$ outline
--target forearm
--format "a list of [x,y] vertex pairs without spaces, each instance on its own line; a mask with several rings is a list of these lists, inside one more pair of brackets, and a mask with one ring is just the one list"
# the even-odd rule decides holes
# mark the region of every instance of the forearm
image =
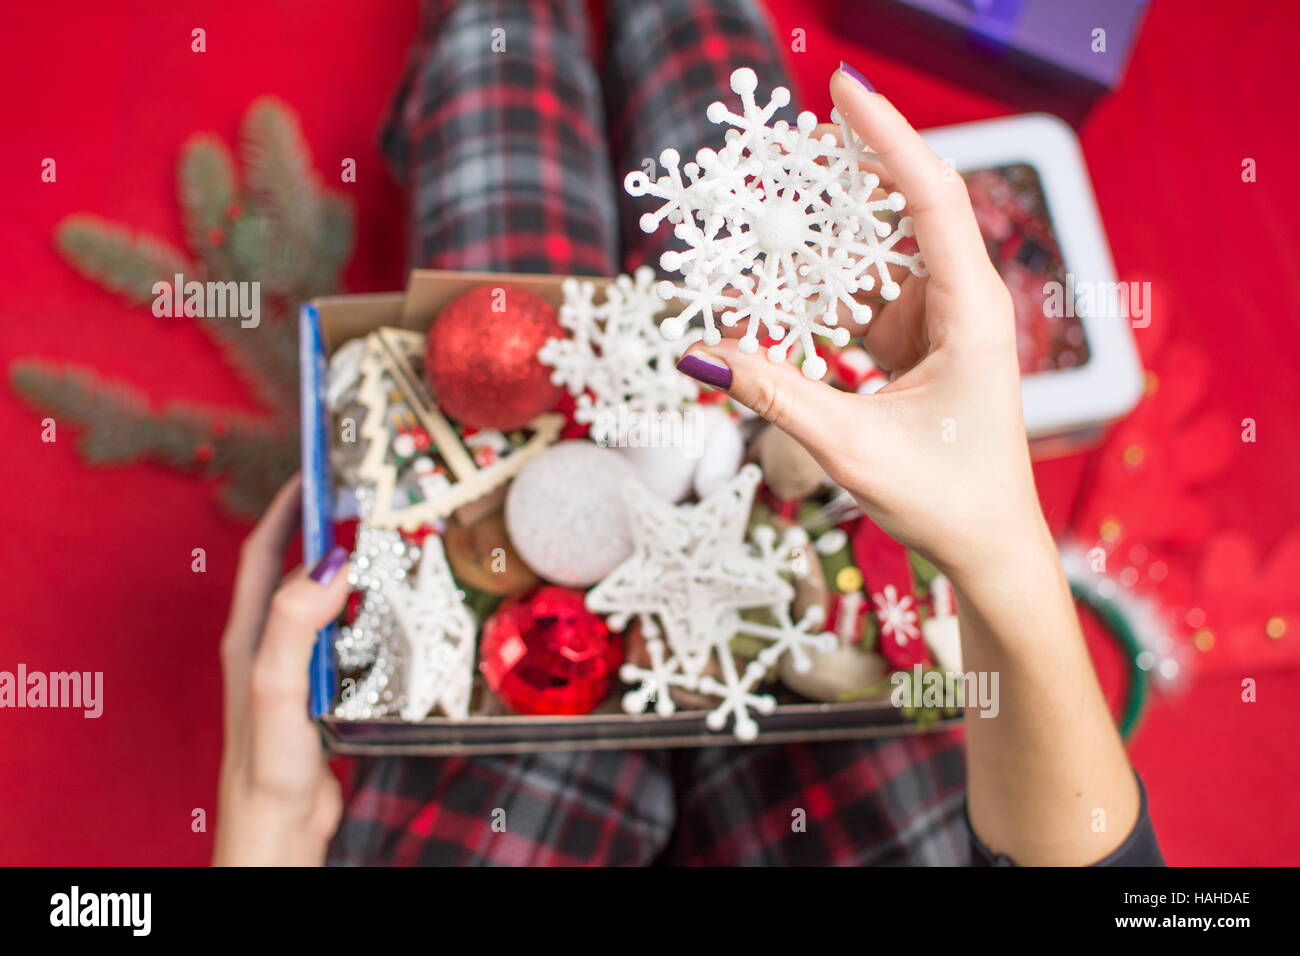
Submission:
[[985,845],[1023,865],[1087,865],[1115,850],[1133,828],[1139,812],[1139,792],[1119,735],[1100,690],[1051,536],[1039,518],[1028,531],[1013,538],[1014,546],[998,565],[953,581],[957,595],[965,670],[998,673],[999,697],[996,716],[985,716],[974,706],[967,709],[966,732],[969,817],[976,834]]

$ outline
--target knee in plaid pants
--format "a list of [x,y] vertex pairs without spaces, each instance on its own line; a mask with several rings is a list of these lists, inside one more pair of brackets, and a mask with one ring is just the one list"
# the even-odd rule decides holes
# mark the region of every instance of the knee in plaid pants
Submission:
[[[607,275],[657,261],[671,237],[640,233],[637,210],[621,188],[622,176],[671,146],[686,156],[718,139],[704,109],[727,92],[732,70],[752,66],[767,86],[790,85],[762,14],[753,0],[615,0],[607,5],[603,71],[597,67],[584,0],[427,0],[421,32],[384,135],[386,151],[411,192],[411,264],[437,268]],[[589,751],[445,759],[367,758],[357,760],[353,791],[329,860],[341,865],[762,864],[965,864],[970,859],[961,750],[951,733],[881,740],[668,751]]]

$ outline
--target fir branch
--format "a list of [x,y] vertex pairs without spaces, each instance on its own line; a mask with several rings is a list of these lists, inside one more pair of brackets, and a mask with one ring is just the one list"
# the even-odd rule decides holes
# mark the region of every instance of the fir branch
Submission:
[[234,428],[216,443],[223,473],[228,480],[221,488],[221,502],[228,511],[253,517],[260,515],[276,492],[299,467],[296,429],[286,428],[280,431]]
[[[14,362],[10,368],[10,383],[16,393],[35,410],[55,416],[56,423],[73,426],[82,431],[77,447],[87,461],[96,465],[116,465],[140,462],[152,458],[174,467],[191,467],[204,464],[199,448],[212,440],[215,415],[175,402],[155,412],[143,392],[121,381],[106,380],[91,370],[30,359]],[[250,420],[227,424],[222,428],[258,428],[255,422]]]
[[226,251],[230,258],[233,277],[239,281],[261,281],[270,285],[275,285],[271,274],[273,270],[270,262],[275,238],[274,224],[268,216],[246,210],[241,216],[230,223],[226,247]]
[[338,287],[341,272],[353,250],[355,217],[351,203],[344,197],[332,192],[324,191],[318,196],[321,206],[322,228],[316,238],[316,253],[311,283],[315,295],[332,294]]
[[125,297],[133,304],[149,303],[154,298],[153,285],[160,281],[171,281],[175,273],[188,273],[194,271],[182,254],[160,239],[144,234],[136,235],[126,228],[87,214],[75,214],[63,219],[56,231],[56,243],[63,256],[82,275]]
[[297,352],[296,327],[289,329],[283,309],[278,310],[264,298],[259,325],[255,328],[244,328],[240,317],[201,316],[193,319],[218,346],[229,363],[262,404],[276,414],[297,414]]
[[323,229],[321,209],[317,199],[322,189],[320,179],[312,167],[309,152],[296,118],[286,105],[272,97],[263,97],[251,105],[241,128],[240,148],[253,212],[266,217],[275,230],[274,269],[264,280],[278,291],[287,292],[301,286],[313,256],[294,254],[312,250]]
[[[139,437],[143,432],[129,426],[149,418],[148,402],[143,393],[121,383],[103,383],[92,371],[75,368],[61,368],[35,360],[19,360],[10,366],[10,383],[15,393],[37,412],[51,415],[57,424],[72,424],[85,428],[78,448],[90,463],[99,465],[116,464],[141,460],[143,456]],[[109,440],[108,435],[117,435],[116,440]]]
[[199,134],[183,146],[176,184],[189,246],[197,256],[195,263],[161,240],[85,214],[67,217],[56,231],[56,245],[79,273],[141,305],[153,301],[153,285],[182,273],[190,280],[260,282],[260,325],[246,330],[238,318],[200,317],[194,319],[271,413],[265,418],[173,401],[155,409],[142,392],[124,383],[102,379],[92,371],[27,360],[10,366],[10,385],[30,406],[82,431],[76,447],[91,465],[119,465],[150,460],[227,479],[220,493],[225,508],[243,515],[257,515],[297,465],[297,306],[307,298],[335,291],[353,243],[354,215],[348,201],[323,189],[294,114],[277,99],[264,98],[251,105],[240,130],[245,187],[241,188],[230,151],[214,136]]
[[241,413],[214,412],[179,400],[153,410],[145,394],[123,382],[104,379],[89,369],[56,365],[30,359],[16,362],[10,366],[10,386],[34,411],[54,417],[57,426],[72,427],[81,431],[76,448],[86,462],[98,466],[136,464],[152,460],[177,468],[215,475],[226,474],[232,481],[222,494],[228,504],[237,504],[239,513],[255,515],[274,491],[296,467],[293,421],[285,419],[263,421]]
[[224,279],[230,277],[228,258],[222,248],[225,242],[229,219],[237,209],[237,181],[232,157],[225,145],[212,134],[198,134],[189,138],[182,148],[178,171],[178,196],[186,229],[188,245],[204,260],[208,277]]
[[237,480],[224,484],[220,491],[221,504],[227,511],[253,519],[262,514],[278,489],[295,470],[291,467],[277,480],[252,484]]

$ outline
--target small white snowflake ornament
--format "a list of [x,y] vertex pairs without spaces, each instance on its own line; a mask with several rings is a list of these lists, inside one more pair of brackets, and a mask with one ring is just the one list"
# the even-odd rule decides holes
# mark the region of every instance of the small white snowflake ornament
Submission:
[[880,625],[882,639],[891,639],[900,646],[920,637],[917,612],[913,608],[913,599],[910,595],[900,596],[894,585],[887,585],[882,591],[873,596],[877,619]]
[[[775,709],[775,699],[755,691],[773,665],[787,652],[798,670],[810,667],[807,649],[831,650],[836,640],[830,633],[814,633],[823,621],[819,607],[811,610],[797,623],[790,620],[790,608],[795,592],[786,578],[809,544],[806,534],[796,527],[779,539],[772,528],[758,528],[747,542],[745,531],[761,472],[749,464],[733,479],[697,504],[673,506],[631,480],[623,487],[634,539],[634,553],[586,595],[588,609],[609,615],[610,627],[621,631],[634,616],[640,621],[650,665],[624,664],[620,678],[637,686],[623,697],[623,708],[630,713],[642,712],[651,702],[662,717],[674,713],[673,688],[701,692],[721,699],[705,721],[715,732],[731,721],[735,735],[742,740],[754,740],[759,728],[750,711],[765,714]],[[740,670],[729,644],[741,634],[769,641],[757,657]],[[741,617],[744,610],[763,610],[774,623],[755,622]]]
[[655,291],[654,271],[645,265],[631,276],[621,275],[607,286],[599,303],[594,282],[573,278],[565,279],[558,321],[569,333],[567,337],[549,339],[538,352],[538,361],[553,368],[551,382],[566,388],[576,398],[575,421],[593,426],[593,438],[600,442],[615,422],[637,416],[675,410],[698,395],[698,385],[675,370],[675,363],[693,338],[671,343],[659,333],[657,316],[665,304]]
[[476,623],[452,577],[441,541],[437,536],[428,536],[423,544],[419,567],[412,583],[388,582],[385,593],[404,637],[406,685],[401,715],[405,720],[421,720],[437,708],[452,719],[465,719],[468,715],[475,660]]
[[355,721],[400,714],[406,720],[421,720],[437,708],[449,718],[467,718],[474,674],[477,624],[454,581],[439,537],[428,536],[422,548],[409,544],[398,531],[372,526],[375,490],[365,485],[356,488],[358,530],[349,583],[363,593],[361,603],[353,622],[343,625],[336,647],[339,664],[346,670],[369,668],[334,709],[336,716]]
[[906,199],[898,192],[881,195],[879,178],[860,164],[875,157],[836,112],[831,115],[841,128],[843,146],[830,133],[816,134],[817,119],[811,112],[801,112],[793,129],[785,120],[768,125],[776,111],[791,101],[788,89],[775,87],[767,105],[759,108],[754,97],[758,79],[753,70],[744,67],[731,74],[731,87],[742,99],[739,115],[717,101],[706,112],[711,122],[730,125],[721,150],[705,148],[683,166],[678,151],[666,148],[659,157],[667,173],[654,182],[642,171],[629,172],[624,187],[631,196],[649,195],[664,201],[658,210],[641,216],[640,227],[649,234],[667,219],[688,249],[663,253],[661,267],[681,273],[682,283],[660,282],[659,295],[685,303],[679,314],[661,322],[663,336],[677,340],[699,316],[706,345],[720,342],[719,320],[726,328],[744,324],[741,351],[757,352],[760,334],[775,340],[766,353],[773,362],[784,361],[794,345],[802,348],[804,375],[818,380],[826,374],[827,364],[814,350],[814,336],[843,347],[850,333],[837,323],[841,304],[856,321],[866,323],[873,315],[869,305],[856,301],[855,294],[877,289],[884,300],[896,299],[901,290],[888,271],[891,263],[923,276],[921,254],[899,252],[898,242],[913,233],[911,219],[880,218],[903,210]]
[[775,627],[738,618],[735,633],[773,641],[748,662],[743,672],[737,672],[735,659],[724,643],[716,648],[722,680],[707,674],[701,676],[697,687],[701,692],[722,698],[720,705],[706,716],[706,724],[712,731],[721,731],[725,726],[729,717],[733,719],[733,733],[741,741],[753,741],[760,729],[749,713],[751,709],[761,714],[771,714],[776,708],[775,698],[768,694],[756,694],[755,690],[782,656],[789,653],[795,670],[806,674],[812,667],[808,647],[825,653],[833,649],[837,640],[832,633],[815,631],[824,622],[824,611],[819,607],[810,607],[799,622],[791,622],[787,605],[773,605],[767,609],[778,619]]

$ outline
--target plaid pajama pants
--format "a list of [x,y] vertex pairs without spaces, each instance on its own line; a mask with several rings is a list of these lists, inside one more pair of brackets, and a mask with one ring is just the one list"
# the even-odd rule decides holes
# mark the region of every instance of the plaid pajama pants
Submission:
[[[645,236],[636,225],[641,210],[620,188],[624,173],[653,164],[669,145],[685,155],[718,142],[719,130],[704,117],[707,104],[728,94],[730,72],[743,64],[755,68],[764,87],[790,84],[763,15],[753,0],[616,0],[605,5],[604,51],[594,51],[587,5],[581,0],[431,0],[384,135],[384,149],[411,193],[409,252],[412,265],[453,269],[608,275],[657,261],[666,236]],[[961,746],[950,732],[880,740],[652,751],[588,751],[460,758],[358,758],[344,820],[331,848],[330,862],[339,865],[708,864],[712,865],[967,864],[971,858]]]

